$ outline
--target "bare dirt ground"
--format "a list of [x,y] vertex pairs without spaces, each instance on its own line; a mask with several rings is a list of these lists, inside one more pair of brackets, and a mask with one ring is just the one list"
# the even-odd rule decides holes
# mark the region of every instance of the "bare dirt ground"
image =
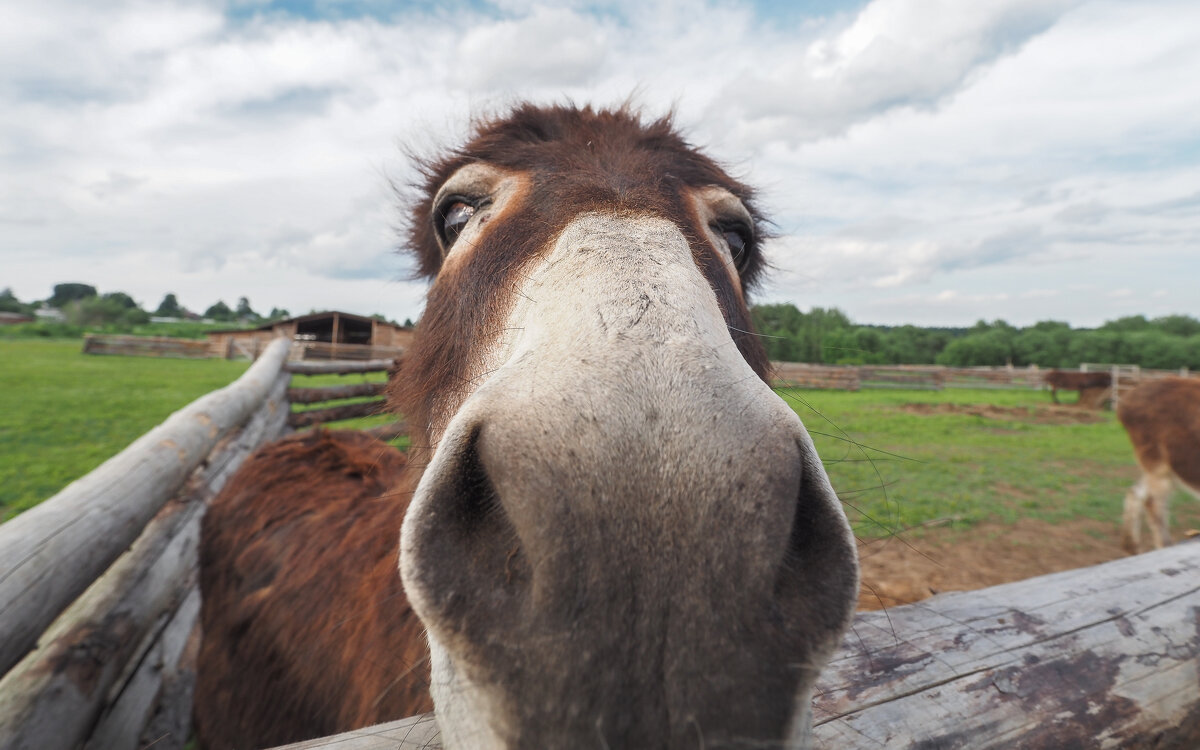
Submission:
[[[859,609],[880,609],[918,601],[938,593],[977,589],[1049,573],[1098,564],[1125,556],[1119,541],[1119,519],[1111,523],[1084,519],[1055,524],[1024,518],[1013,525],[980,524],[967,529],[927,529],[911,537],[868,540],[859,547],[863,584],[859,599]],[[1176,536],[1182,536],[1183,529],[1172,529]]]
[[1031,407],[1008,407],[980,404],[920,403],[902,405],[900,409],[908,413],[921,415],[942,414],[965,414],[992,419],[1016,421],[1040,424],[1082,424],[1102,421],[1105,417],[1097,411],[1070,405],[1050,405]]

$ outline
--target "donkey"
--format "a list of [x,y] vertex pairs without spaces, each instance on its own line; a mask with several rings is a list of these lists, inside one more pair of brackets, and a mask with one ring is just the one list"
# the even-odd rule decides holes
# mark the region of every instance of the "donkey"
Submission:
[[[322,513],[289,513],[287,492],[263,483],[259,498],[241,488],[244,517],[268,516],[234,532],[234,503],[216,503],[205,520],[204,566],[228,567],[259,545],[266,571],[243,593],[205,589],[203,622],[212,650],[230,652],[252,635],[272,664],[238,674],[203,674],[196,708],[203,737],[228,709],[248,717],[286,706],[323,732],[402,716],[396,698],[427,679],[445,748],[631,748],[800,747],[807,743],[813,682],[850,624],[858,583],[854,538],[808,434],[796,415],[767,385],[768,360],[751,327],[746,295],[763,271],[764,224],[749,189],[680,137],[668,118],[645,122],[632,110],[520,105],[505,116],[480,122],[468,144],[424,166],[424,184],[407,236],[420,274],[432,280],[418,331],[389,387],[389,403],[409,421],[413,449],[383,501],[329,492]],[[378,575],[381,555],[392,566],[395,553],[363,548],[359,526],[398,532],[402,595]],[[396,611],[410,606],[427,632],[429,671],[389,631],[411,627]],[[230,745],[262,744],[249,725]],[[221,610],[246,612],[236,625],[220,625]],[[237,670],[238,659],[213,660],[217,670]],[[352,525],[331,522],[341,512],[356,518]],[[330,465],[341,476],[370,473]],[[377,684],[381,664],[394,683]],[[359,685],[355,663],[370,674]],[[311,595],[293,581],[311,581]]]
[[[1085,391],[1095,391],[1112,388],[1112,374],[1107,372],[1079,372],[1059,370],[1055,369],[1048,372],[1044,375],[1044,383],[1050,387],[1053,403],[1059,403],[1057,393],[1059,389],[1080,391],[1080,402],[1086,402]],[[1092,400],[1096,400],[1095,395]]]
[[1168,504],[1174,483],[1200,498],[1200,379],[1166,378],[1141,384],[1119,400],[1117,415],[1127,431],[1143,474],[1125,496],[1121,546],[1131,554],[1139,552],[1141,516],[1145,514],[1153,548],[1162,548],[1169,540]]

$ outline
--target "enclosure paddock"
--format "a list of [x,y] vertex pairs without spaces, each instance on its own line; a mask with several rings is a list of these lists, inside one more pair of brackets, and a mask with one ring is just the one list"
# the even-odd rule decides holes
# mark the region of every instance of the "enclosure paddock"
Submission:
[[[117,456],[37,507],[0,526],[0,690],[0,748],[181,748],[187,739],[197,639],[196,546],[202,509],[256,446],[286,432],[291,402],[343,397],[351,390],[287,390],[292,368],[310,369],[313,364],[286,364],[288,344],[281,338],[236,382],[185,407]],[[882,612],[863,613],[819,681],[814,707],[814,744],[823,748],[1055,748],[1064,746],[1186,748],[1200,747],[1200,542],[1190,542],[1141,556],[972,592],[947,594]],[[438,746],[436,723],[425,715],[291,747],[351,750]],[[344,367],[322,362],[324,370],[388,368],[388,361]]]

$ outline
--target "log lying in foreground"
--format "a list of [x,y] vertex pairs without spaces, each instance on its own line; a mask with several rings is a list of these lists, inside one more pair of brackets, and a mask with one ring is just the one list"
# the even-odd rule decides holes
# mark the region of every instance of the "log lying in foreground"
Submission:
[[287,392],[288,402],[308,404],[341,399],[379,395],[383,393],[387,383],[379,382],[361,383],[326,387],[302,388],[290,388]]
[[374,400],[299,412],[294,412],[289,416],[288,423],[290,427],[301,427],[361,417],[378,415],[386,411],[386,405],[383,399]]
[[264,402],[269,391],[276,385],[290,344],[285,338],[274,341],[239,380],[198,400],[173,415],[118,454],[53,497],[0,526],[0,675],[8,671],[35,643],[44,629],[104,571],[131,543],[222,437],[245,422]]
[[[1197,748],[1200,740],[1200,542],[1190,542],[1153,553],[972,592],[948,594],[887,611],[859,613],[851,633],[818,682],[814,704],[813,746],[820,748],[952,749],[1109,747]],[[441,747],[437,729],[426,715],[288,746],[288,750],[373,750]]]
[[844,646],[823,674],[814,701],[814,745],[823,748],[1004,748],[1119,747],[1200,748],[1200,544],[1187,544],[1117,561],[971,592],[949,594],[883,612],[860,613]]
[[302,361],[288,362],[286,368],[290,373],[307,375],[318,374],[347,374],[368,372],[389,371],[397,361],[393,359],[376,359],[363,361]]

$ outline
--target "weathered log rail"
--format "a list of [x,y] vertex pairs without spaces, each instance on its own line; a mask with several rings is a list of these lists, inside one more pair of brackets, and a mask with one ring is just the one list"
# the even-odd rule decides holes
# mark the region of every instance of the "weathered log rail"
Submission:
[[207,341],[176,338],[107,334],[85,334],[82,351],[86,354],[159,357],[196,358],[206,358],[210,356],[209,347]]
[[[921,365],[830,365],[787,362],[772,362],[772,384],[778,387],[792,387],[806,389],[856,390],[876,388],[901,388],[925,390],[942,390],[948,388],[996,389],[1043,389],[1046,370],[1030,367],[1015,368],[999,367],[971,367],[967,368]],[[1175,376],[1200,376],[1196,373],[1139,369],[1134,375],[1123,376],[1122,384],[1130,386],[1149,380]]]
[[[239,380],[188,405],[109,460],[50,499],[0,526],[0,750],[23,748],[83,748],[87,750],[133,750],[153,744],[157,750],[182,748],[188,737],[198,629],[197,547],[201,520],[207,504],[258,445],[289,432],[290,397],[306,402],[379,395],[384,384],[373,383],[317,389],[289,389],[292,373],[317,364],[319,372],[367,372],[392,369],[395,361],[288,363],[290,341],[281,338],[263,346],[258,359]],[[370,429],[378,437],[388,440],[404,432],[402,421]],[[356,407],[377,409],[375,401]]]
[[[947,594],[885,611],[859,613],[844,643],[822,675],[815,690],[812,746],[830,750],[922,750],[1104,748],[1200,748],[1200,540],[1144,555],[971,592]],[[287,750],[374,750],[441,747],[440,736],[430,714],[287,746]]]
[[[335,386],[292,388],[287,392],[291,403],[309,405],[343,401],[347,399],[360,399],[347,403],[339,403],[301,410],[293,410],[288,419],[289,427],[298,428],[320,425],[354,418],[379,415],[387,412],[385,398],[361,398],[382,396],[386,384],[381,382],[365,382]],[[390,372],[396,367],[396,359],[377,359],[362,361],[331,361],[325,362],[291,361],[284,366],[289,373],[305,375],[334,374],[342,375],[383,371]],[[389,440],[404,433],[403,422],[395,422],[366,430],[379,439]]]

